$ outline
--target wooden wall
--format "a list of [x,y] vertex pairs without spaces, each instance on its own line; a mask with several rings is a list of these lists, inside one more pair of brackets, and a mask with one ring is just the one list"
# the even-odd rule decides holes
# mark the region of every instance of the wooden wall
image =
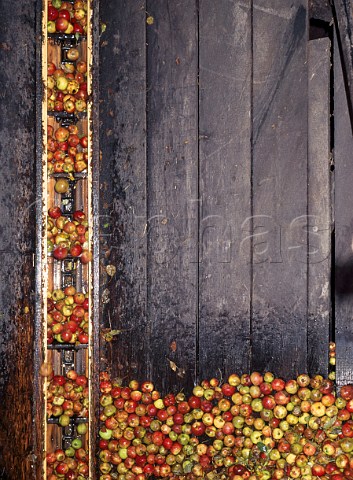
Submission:
[[327,374],[327,356],[331,325],[331,243],[332,217],[330,153],[330,39],[324,38],[309,41],[309,13],[306,0],[202,1],[121,1],[117,5],[100,3],[100,17],[107,27],[100,41],[100,73],[101,216],[105,227],[101,243],[102,272],[106,265],[115,265],[118,271],[113,278],[103,277],[101,288],[107,301],[102,307],[102,326],[123,331],[110,343],[101,342],[103,364],[111,368],[117,377],[151,378],[161,390],[177,390],[203,378],[256,369],[272,371],[287,378],[303,371]]
[[35,252],[36,202],[36,42],[41,43],[36,37],[36,9],[33,2],[13,2],[5,1],[1,3],[0,28],[0,60],[1,64],[0,79],[0,149],[1,163],[0,186],[0,321],[0,479],[11,480],[18,478],[31,478],[37,455],[33,418],[36,407],[35,393],[37,381],[34,372],[36,341],[34,322],[34,299],[35,273],[33,259]]

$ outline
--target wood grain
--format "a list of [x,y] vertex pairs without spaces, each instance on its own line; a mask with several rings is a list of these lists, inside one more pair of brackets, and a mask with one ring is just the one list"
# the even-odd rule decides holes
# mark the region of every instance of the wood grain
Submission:
[[250,128],[252,66],[251,43],[251,6],[241,1],[231,2],[227,0],[216,2],[204,0],[200,4],[200,67],[199,116],[200,182],[199,257],[199,296],[200,324],[199,328],[200,376],[206,378],[238,372],[247,371],[250,365],[250,306],[251,284],[251,153]]
[[[100,41],[100,138],[101,159],[99,175],[100,179],[101,307],[102,311],[101,334],[109,329],[122,331],[109,343],[101,336],[101,357],[105,359],[101,364],[101,369],[109,369],[117,377],[146,379],[148,362],[150,354],[146,307],[147,298],[146,269],[147,242],[145,233],[146,213],[146,40],[145,36],[146,16],[144,2],[122,0],[113,5],[106,1],[100,5],[100,15],[107,28]],[[111,277],[107,272],[107,266],[116,267],[116,273]]]
[[328,38],[309,41],[308,54],[308,73],[309,79],[308,102],[308,245],[308,371],[313,375],[317,374],[328,375],[328,355],[331,319],[331,197],[330,144],[330,75],[331,61],[330,54],[331,44]]
[[35,154],[36,144],[35,129],[36,55],[35,48],[36,34],[35,9],[33,5],[16,3],[9,8],[4,8],[0,18],[0,60],[1,64],[0,81],[3,87],[0,102],[0,151],[1,159],[0,194],[0,212],[2,220],[0,231],[0,274],[2,281],[0,287],[0,472],[1,479],[28,478],[35,478],[36,459],[40,461],[40,450],[34,442],[35,433],[32,415],[36,380],[34,376],[35,353],[34,336],[34,269],[31,261],[35,246]]
[[254,64],[253,83],[253,236],[252,370],[272,370],[278,375],[290,377],[306,369],[307,347],[306,317],[307,313],[307,241],[305,229],[307,210],[307,70],[306,65],[307,19],[306,2],[301,0],[291,2],[259,0],[255,0],[253,15],[253,60]]
[[334,102],[335,122],[334,130],[335,140],[334,160],[335,170],[335,199],[334,203],[335,225],[335,332],[337,361],[336,368],[337,386],[353,382],[352,360],[353,356],[353,333],[351,320],[353,313],[353,290],[352,286],[353,266],[352,240],[353,236],[353,218],[352,214],[353,196],[352,184],[353,180],[352,158],[353,140],[350,129],[348,104],[344,82],[341,61],[336,41],[334,47],[334,75],[335,81],[334,94],[335,104]]
[[353,23],[352,12],[353,4],[351,0],[334,0],[332,1],[335,24],[335,31],[337,35],[337,48],[340,53],[340,57],[342,66],[342,73],[345,86],[347,90],[347,102],[352,132],[353,132],[353,57],[352,53],[353,33]]
[[147,84],[148,88],[147,109],[147,228],[148,249],[147,266],[149,341],[149,374],[163,390],[178,389],[195,382],[197,327],[197,273],[198,269],[196,251],[197,246],[198,152],[198,103],[197,8],[196,1],[184,0],[176,2],[169,0],[156,0],[148,4],[148,13],[154,23],[147,26]]

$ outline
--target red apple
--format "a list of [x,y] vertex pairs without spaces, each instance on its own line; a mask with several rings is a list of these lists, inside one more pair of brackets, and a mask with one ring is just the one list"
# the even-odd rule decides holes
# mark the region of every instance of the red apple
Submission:
[[53,255],[55,259],[61,260],[65,259],[68,255],[68,250],[66,247],[58,246],[53,251]]
[[69,25],[69,20],[63,17],[59,17],[55,22],[55,27],[57,31],[61,32],[65,32],[67,29]]

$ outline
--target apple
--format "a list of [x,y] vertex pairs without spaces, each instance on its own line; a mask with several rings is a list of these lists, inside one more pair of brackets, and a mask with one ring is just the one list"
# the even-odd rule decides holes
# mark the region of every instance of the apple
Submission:
[[68,255],[68,250],[66,247],[58,246],[53,251],[53,255],[55,259],[61,260],[65,259]]
[[51,5],[49,5],[48,8],[48,20],[51,21],[55,20],[59,17],[59,13],[57,9]]
[[79,257],[81,254],[83,250],[81,244],[79,243],[75,243],[75,244],[71,246],[70,250],[70,254],[74,257]]
[[75,61],[78,60],[79,56],[79,52],[77,48],[73,47],[71,47],[67,52],[67,59],[71,61]]
[[57,193],[61,193],[62,194],[66,193],[69,189],[69,183],[66,179],[62,178],[58,178],[56,182],[54,188]]
[[70,134],[68,129],[64,127],[59,127],[55,132],[55,138],[59,143],[66,142],[68,139]]
[[90,262],[91,261],[93,257],[91,252],[89,250],[85,249],[82,252],[81,257],[80,255],[80,260],[82,264],[86,264]]
[[47,24],[47,30],[49,34],[52,34],[56,32],[56,22],[54,21],[48,21]]
[[57,31],[61,32],[65,32],[67,29],[69,25],[69,20],[63,17],[60,17],[56,19],[55,23],[55,27]]
[[348,384],[343,386],[342,386],[340,390],[340,395],[344,400],[349,401],[353,399],[353,386],[352,384]]
[[79,305],[84,303],[85,297],[84,293],[80,292],[76,292],[74,295],[74,302]]
[[87,106],[86,101],[82,100],[83,99],[78,99],[77,101],[76,99],[75,105],[76,109],[78,112],[82,112],[86,110]]
[[59,18],[63,18],[67,20],[69,22],[71,20],[71,16],[69,10],[62,7],[64,6],[62,4],[58,13]]
[[69,81],[66,88],[67,92],[71,95],[75,95],[79,90],[80,89],[80,85],[78,81],[74,79],[73,79]]
[[87,333],[82,332],[78,335],[78,339],[79,343],[84,344],[88,344],[89,338]]
[[62,212],[60,208],[61,207],[55,206],[49,208],[48,213],[51,218],[56,219],[62,215]]
[[80,140],[80,143],[83,148],[88,148],[88,137],[86,136],[82,136]]
[[86,13],[84,9],[82,8],[76,8],[74,12],[74,17],[78,22],[83,20],[86,16]]
[[68,113],[74,113],[76,108],[75,104],[76,103],[71,100],[69,99],[70,100],[66,100],[63,104],[63,110],[64,110]]
[[79,73],[84,74],[87,72],[87,63],[84,61],[81,60],[76,63],[76,69]]
[[82,25],[80,23],[76,22],[73,25],[73,33],[77,33],[82,35],[84,34],[84,30]]
[[69,35],[73,33],[73,25],[70,23],[69,22],[67,29],[63,32],[68,35]]

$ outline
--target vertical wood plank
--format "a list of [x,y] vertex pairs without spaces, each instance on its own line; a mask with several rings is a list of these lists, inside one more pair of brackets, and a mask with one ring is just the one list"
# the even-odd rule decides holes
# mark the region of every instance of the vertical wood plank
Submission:
[[147,218],[148,256],[148,345],[150,358],[149,373],[161,390],[176,389],[194,382],[195,368],[197,321],[197,260],[195,252],[197,235],[197,219],[193,212],[197,194],[197,51],[197,15],[196,2],[188,0],[155,0],[146,4],[150,22],[147,28],[148,99],[147,118],[148,157],[147,176],[148,207]]
[[0,149],[1,163],[0,188],[0,213],[1,217],[0,238],[0,339],[0,478],[5,479],[22,478],[35,479],[36,457],[40,463],[41,451],[34,439],[35,435],[32,411],[36,379],[34,372],[34,365],[37,360],[34,354],[34,268],[32,263],[35,246],[35,166],[36,144],[35,130],[36,120],[35,114],[36,68],[36,5],[31,4],[3,2],[2,13],[0,17],[0,82],[3,87],[0,96]]
[[344,81],[347,91],[347,97],[348,111],[350,116],[351,128],[353,133],[353,58],[352,54],[353,32],[353,19],[352,14],[353,2],[350,0],[333,0],[332,5],[337,36],[337,45],[339,49],[342,63],[342,69]]
[[334,205],[335,227],[335,328],[336,350],[336,377],[338,386],[348,383],[353,383],[353,371],[352,367],[353,349],[353,330],[352,326],[353,306],[353,290],[352,286],[353,266],[352,240],[353,236],[353,217],[352,213],[353,197],[353,174],[352,161],[353,141],[350,124],[348,104],[343,77],[341,60],[336,40],[334,47],[334,77],[335,81],[334,96],[334,117],[335,125],[334,129],[335,143],[334,157],[335,167],[335,200]]
[[292,376],[306,369],[307,357],[307,237],[306,229],[307,213],[307,73],[306,66],[307,20],[306,1],[254,0],[253,13],[253,63],[253,212],[254,216],[253,263],[252,342],[252,370],[273,370],[277,375]]
[[200,268],[200,323],[199,330],[200,372],[201,378],[209,378],[234,372],[246,371],[249,367],[251,270],[250,254],[251,218],[251,144],[250,140],[251,82],[251,2],[223,0],[219,2],[201,0],[200,5],[200,149],[200,218],[199,222]]
[[308,77],[309,81],[308,94],[308,347],[308,372],[313,375],[317,373],[328,376],[328,357],[330,333],[331,309],[331,221],[330,148],[330,72],[331,64],[330,53],[331,43],[328,37],[316,40],[310,41],[308,49]]
[[[146,42],[145,34],[146,24],[145,3],[138,0],[120,0],[114,3],[101,2],[100,15],[102,22],[106,23],[106,31],[101,35],[100,48],[100,137],[101,159],[99,176],[101,185],[100,224],[101,261],[102,265],[101,276],[102,334],[107,333],[110,329],[122,331],[110,342],[106,342],[105,337],[101,335],[102,361],[101,368],[111,369],[114,376],[120,377],[146,379],[149,356],[149,350],[146,314],[147,288],[146,281],[146,236],[144,232],[146,217]],[[111,277],[105,268],[110,265],[116,267],[116,273]]]

